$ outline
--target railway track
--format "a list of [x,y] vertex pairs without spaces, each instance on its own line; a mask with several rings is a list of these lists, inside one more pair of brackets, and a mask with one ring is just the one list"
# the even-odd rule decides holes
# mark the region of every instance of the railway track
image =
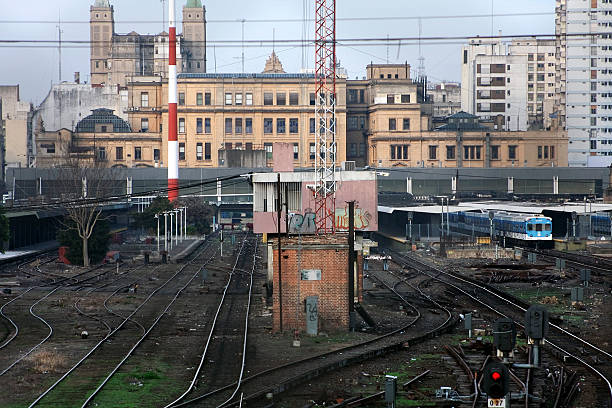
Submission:
[[556,250],[547,250],[528,248],[521,248],[522,251],[534,253],[546,259],[550,259],[554,263],[557,258],[566,260],[567,265],[577,270],[584,269],[591,269],[595,275],[603,275],[607,276],[612,270],[612,260],[601,257],[588,254],[574,253]]
[[[200,382],[199,390],[212,390],[235,380],[237,386],[198,400],[196,404],[206,404],[206,406],[222,406],[233,399],[236,395],[243,378],[247,348],[248,328],[249,316],[252,294],[253,275],[255,271],[258,241],[247,235],[243,241],[231,270],[211,325],[207,339],[197,368],[187,389],[177,398],[165,406],[167,408],[175,406],[188,397]],[[250,272],[246,273],[244,268],[248,267],[249,259],[251,263]]]
[[[610,380],[610,367],[612,363],[612,355],[604,350],[586,340],[551,323],[551,329],[546,342],[564,359],[566,364],[573,364],[575,368],[592,378],[596,379],[595,384],[583,381],[582,386],[587,391],[596,392],[598,401],[612,406],[612,386]],[[517,300],[513,297],[490,286],[453,273],[447,272],[416,257],[390,251],[395,262],[403,266],[417,270],[453,288],[481,304],[499,316],[512,318],[520,327],[524,317],[524,313],[529,305]],[[589,354],[589,359],[594,360],[598,363],[590,364],[580,350]]]
[[[410,289],[415,291],[416,297],[421,297],[432,306],[444,311],[447,315],[432,327],[431,323],[424,323],[416,328],[417,323],[423,322],[421,315],[426,306],[416,312],[416,316],[395,330],[364,342],[271,368],[244,378],[241,383],[237,381],[178,404],[172,407],[193,406],[217,406],[202,402],[209,402],[211,398],[240,386],[241,397],[225,403],[219,406],[226,407],[247,404],[251,406],[266,405],[266,394],[279,394],[307,381],[346,366],[402,350],[435,337],[452,329],[456,322],[449,310],[427,295],[419,288],[413,285]],[[410,308],[414,307],[397,288],[403,282],[398,278],[386,279],[381,277],[380,282],[403,303]],[[408,331],[423,333],[417,336],[411,336]]]
[[[70,277],[61,279],[52,284],[52,288],[41,296],[37,289],[43,289],[50,285],[42,285],[31,287],[4,304],[0,309],[0,315],[10,323],[14,331],[0,346],[3,355],[8,356],[5,360],[11,359],[11,356],[18,355],[19,357],[8,364],[0,372],[0,377],[4,375],[36,350],[48,340],[53,334],[54,330],[51,323],[36,313],[35,309],[41,303],[60,290],[71,286],[70,282],[74,281],[78,284],[84,283],[101,277],[109,273],[112,269],[101,267],[94,267]],[[14,345],[14,341],[22,334],[28,333],[20,328],[20,324],[17,322],[21,319],[21,327],[28,327],[30,331],[35,331],[30,328],[42,326],[42,340],[38,341],[39,337],[36,333],[22,351],[24,344]],[[28,313],[18,318],[7,314],[7,307],[11,307],[25,309]],[[32,299],[28,298],[29,295],[34,295]]]
[[[71,404],[84,407],[90,404],[108,383],[113,376],[123,365],[157,325],[183,291],[196,277],[204,265],[212,259],[217,250],[207,242],[191,259],[159,284],[154,286],[148,293],[129,292],[129,302],[123,301],[114,302],[117,308],[126,309],[134,308],[125,316],[118,312],[111,303],[117,294],[125,292],[146,278],[155,278],[154,274],[161,266],[145,271],[145,276],[123,283],[104,299],[103,305],[106,314],[113,317],[103,319],[92,313],[86,313],[89,317],[101,323],[106,328],[106,332],[94,346],[85,351],[81,358],[49,387],[42,392],[29,406],[55,406],[69,400]],[[159,309],[152,299],[161,296],[166,297],[168,293],[172,293],[171,300],[160,313]],[[165,271],[159,271],[156,281],[164,275]],[[73,379],[69,387],[65,385],[68,378]],[[78,305],[80,298],[74,305],[82,312]],[[109,324],[108,319],[115,320]],[[145,331],[145,324],[149,326]]]

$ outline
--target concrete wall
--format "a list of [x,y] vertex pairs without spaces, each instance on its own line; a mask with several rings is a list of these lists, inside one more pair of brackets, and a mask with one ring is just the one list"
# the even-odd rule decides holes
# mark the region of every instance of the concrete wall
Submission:
[[223,163],[221,167],[230,168],[243,168],[247,167],[251,168],[266,167],[266,152],[263,150],[218,150],[219,158],[219,163]]
[[92,109],[105,108],[114,110],[114,114],[125,120],[129,119],[126,112],[128,106],[127,91],[120,91],[117,86],[93,87],[89,84],[65,83],[53,85],[48,95],[36,109],[32,119],[34,133],[40,132],[42,127],[47,131],[56,131],[62,128],[73,130],[80,120],[91,114]]

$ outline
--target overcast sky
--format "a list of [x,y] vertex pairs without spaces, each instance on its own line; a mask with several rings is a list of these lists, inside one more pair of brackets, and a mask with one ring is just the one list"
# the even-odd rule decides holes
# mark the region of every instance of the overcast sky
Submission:
[[[422,37],[490,35],[492,27],[491,10],[492,1],[494,14],[528,13],[549,13],[545,15],[495,17],[493,21],[494,33],[501,29],[504,35],[545,34],[554,33],[554,0],[337,0],[337,14],[339,18],[358,17],[416,17],[482,15],[487,14],[487,18],[422,19]],[[63,36],[63,40],[89,40],[89,7],[94,0],[33,0],[12,2],[7,6],[8,0],[0,0],[4,4],[0,18],[0,40],[57,40],[57,23],[46,23],[41,21],[57,21],[61,13]],[[58,50],[55,44],[34,48],[12,47],[0,43],[0,84],[21,84],[21,99],[38,104],[48,93],[51,83],[58,83]],[[217,23],[213,20],[301,19],[303,15],[303,0],[216,0],[204,2],[209,22],[207,32],[209,40],[239,40],[241,36],[241,23]],[[371,61],[376,63],[408,61],[415,70],[418,65],[418,45],[400,45],[395,42],[388,45],[350,47],[339,46],[338,57],[351,78],[365,76],[365,66]],[[124,34],[133,30],[143,34],[162,32],[162,0],[110,0],[115,9],[116,32]],[[418,20],[338,21],[337,38],[359,38],[416,37],[419,32]],[[431,45],[425,42],[422,47],[427,74],[431,81],[458,81],[460,77],[460,44]],[[276,39],[302,39],[303,24],[294,22],[258,23],[246,21],[245,28],[245,39],[272,39],[274,30]],[[74,72],[80,71],[82,80],[89,80],[89,49],[87,45],[81,45],[76,48],[64,48],[62,56],[62,80],[72,80]],[[214,72],[216,61],[217,72],[241,72],[240,48],[215,48],[208,46],[208,72]],[[298,72],[302,67],[302,49],[276,44],[276,51],[287,72]],[[245,49],[246,72],[261,72],[272,47],[267,46]],[[306,66],[312,69],[314,50],[310,47]],[[310,18],[314,18],[313,12],[314,0],[306,0]],[[314,38],[314,23],[308,23],[308,38]],[[186,0],[176,0],[179,17]]]

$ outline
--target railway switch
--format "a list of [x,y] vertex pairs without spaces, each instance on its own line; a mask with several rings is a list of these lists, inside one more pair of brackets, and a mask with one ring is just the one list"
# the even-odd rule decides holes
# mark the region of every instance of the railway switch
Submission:
[[539,341],[544,339],[548,333],[549,323],[549,314],[547,309],[542,306],[534,305],[527,310],[525,316],[525,330],[526,334],[530,340],[535,340]]
[[510,376],[508,368],[504,365],[498,362],[488,363],[483,372],[483,376],[481,385],[482,389],[487,395],[490,398],[504,398],[509,391],[509,386]]
[[517,332],[516,325],[512,319],[506,318],[502,318],[495,321],[493,325],[493,336],[494,344],[497,349],[503,353],[510,353],[513,351],[516,344],[516,336]]

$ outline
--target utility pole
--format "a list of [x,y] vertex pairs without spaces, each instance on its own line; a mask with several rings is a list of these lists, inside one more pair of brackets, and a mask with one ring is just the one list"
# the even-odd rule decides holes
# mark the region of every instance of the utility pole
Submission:
[[277,183],[277,224],[278,232],[277,230],[278,240],[278,271],[279,285],[278,289],[279,293],[279,329],[281,333],[283,332],[282,297],[282,269],[281,265],[282,261],[281,250],[281,210],[282,206],[281,199],[281,176],[278,172]]

